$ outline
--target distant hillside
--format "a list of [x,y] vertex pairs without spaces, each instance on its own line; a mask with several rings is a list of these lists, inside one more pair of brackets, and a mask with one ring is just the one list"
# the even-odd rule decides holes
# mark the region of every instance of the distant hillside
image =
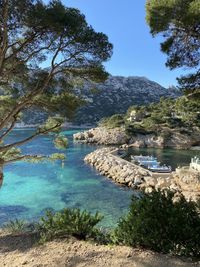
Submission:
[[130,77],[114,76],[110,76],[107,81],[101,84],[95,84],[86,83],[84,87],[85,88],[81,90],[82,94],[84,91],[84,97],[89,103],[81,108],[77,113],[75,119],[75,123],[80,124],[89,123],[94,124],[104,117],[110,116],[117,113],[125,113],[130,106],[136,104],[147,104],[153,102],[158,102],[161,96],[163,96],[175,98],[181,95],[179,91],[175,88],[166,89],[157,83],[149,80],[144,77]]
[[[117,113],[125,113],[130,106],[136,104],[147,104],[153,102],[158,102],[161,96],[163,96],[175,98],[180,96],[180,92],[175,88],[166,89],[157,83],[149,80],[144,77],[130,77],[114,76],[110,76],[104,83],[98,84],[87,82],[84,84],[83,88],[79,89],[80,88],[75,89],[76,94],[82,96],[87,102],[87,104],[79,109],[74,119],[73,124],[95,124],[104,117],[107,117]],[[41,123],[46,117],[46,115],[42,113],[33,111],[34,112],[30,111],[25,114],[23,121],[27,124]]]

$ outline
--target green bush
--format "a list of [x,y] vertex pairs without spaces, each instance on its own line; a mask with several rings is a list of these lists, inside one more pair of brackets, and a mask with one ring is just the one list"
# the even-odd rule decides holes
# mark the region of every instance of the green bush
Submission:
[[51,240],[58,237],[69,236],[73,236],[79,239],[86,240],[87,238],[91,238],[95,237],[98,233],[98,229],[94,227],[102,220],[103,217],[97,213],[94,215],[86,211],[82,211],[78,209],[72,209],[66,208],[59,212],[55,213],[51,211],[47,211],[45,216],[41,218],[39,225],[39,231],[41,236],[41,240],[44,241]]
[[16,219],[17,220],[12,220],[6,224],[4,225],[4,229],[9,232],[15,234],[19,234],[25,232],[27,229],[26,230],[27,224],[26,222],[22,220]]
[[107,118],[103,118],[99,123],[99,126],[103,126],[111,129],[114,128],[119,127],[123,125],[124,125],[124,116],[121,114],[116,114],[112,116]]
[[153,191],[152,193],[146,194],[141,198],[133,197],[128,215],[120,219],[117,227],[114,231],[113,237],[113,241],[118,244],[122,244],[135,247],[142,247],[160,252],[180,255],[200,257],[200,216],[198,212],[198,204],[191,202],[187,202],[182,195],[176,202],[173,201],[174,193],[167,191],[168,192]]
[[141,124],[137,123],[126,123],[125,128],[126,134],[131,137],[132,136],[136,136],[134,135],[140,134],[144,135],[154,133],[154,131],[145,129]]

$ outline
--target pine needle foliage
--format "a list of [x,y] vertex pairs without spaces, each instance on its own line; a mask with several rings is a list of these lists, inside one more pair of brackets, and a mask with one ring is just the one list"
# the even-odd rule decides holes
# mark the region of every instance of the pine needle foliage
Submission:
[[51,240],[55,238],[59,238],[69,236],[73,236],[79,239],[85,240],[89,238],[94,237],[98,230],[97,231],[96,225],[104,218],[98,213],[93,215],[89,212],[85,211],[81,211],[80,209],[72,209],[66,208],[61,211],[56,213],[50,211],[46,211],[46,215],[41,218],[39,225],[39,230],[41,234],[41,240],[46,241]]

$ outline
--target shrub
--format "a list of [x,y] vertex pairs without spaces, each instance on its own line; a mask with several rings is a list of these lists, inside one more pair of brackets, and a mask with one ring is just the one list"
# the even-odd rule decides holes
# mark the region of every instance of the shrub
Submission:
[[94,215],[86,211],[80,211],[80,209],[70,209],[66,208],[59,212],[55,213],[51,211],[47,211],[45,216],[41,218],[41,222],[39,224],[39,231],[41,236],[41,240],[44,241],[51,240],[58,237],[69,236],[73,236],[79,239],[83,239],[84,240],[88,238],[94,237],[97,232],[97,228],[94,227],[101,221],[103,217],[97,213]]
[[26,230],[27,224],[26,222],[22,220],[16,219],[17,220],[12,220],[6,224],[4,225],[4,229],[9,232],[15,234],[19,234],[25,232],[27,229]]
[[161,252],[189,256],[200,256],[200,216],[198,212],[198,204],[191,202],[187,202],[182,195],[176,202],[173,201],[174,197],[174,192],[169,192],[153,191],[152,193],[146,194],[141,198],[133,197],[128,215],[120,219],[118,225],[113,234],[113,240],[115,243],[127,245],[135,247],[139,246]]
[[103,126],[111,129],[114,128],[119,127],[123,125],[124,125],[124,116],[120,114],[116,114],[112,116],[107,118],[104,118],[100,121],[99,126]]
[[143,128],[148,131],[157,131],[159,128],[158,124],[161,124],[157,122],[157,121],[150,117],[147,118],[143,119],[142,124]]
[[131,137],[132,136],[136,136],[134,135],[140,134],[144,135],[154,133],[154,131],[148,130],[144,128],[141,124],[137,123],[126,123],[125,128],[126,134]]

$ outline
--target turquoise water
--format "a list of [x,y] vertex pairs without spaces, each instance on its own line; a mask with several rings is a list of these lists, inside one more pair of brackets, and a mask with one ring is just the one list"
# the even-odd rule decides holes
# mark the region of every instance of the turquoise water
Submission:
[[[84,156],[97,148],[94,146],[88,145],[74,144],[72,140],[72,134],[81,130],[76,130],[64,131],[64,133],[69,139],[69,147],[66,152],[67,159],[65,160],[63,168],[60,162],[53,163],[33,164],[22,162],[9,165],[5,169],[5,174],[2,186],[0,189],[0,225],[10,220],[17,218],[28,220],[35,220],[44,213],[45,209],[49,208],[55,210],[59,210],[65,207],[86,209],[92,212],[98,211],[104,215],[103,226],[108,227],[114,226],[121,215],[126,213],[130,202],[131,196],[135,192],[130,189],[119,187],[110,180],[105,177],[100,175],[92,168],[83,162]],[[157,157],[162,164],[170,165],[174,168],[178,165],[189,164],[191,156],[200,155],[200,151],[184,151],[165,149],[166,150],[152,149],[134,149],[134,154],[152,155]],[[33,153],[49,154],[58,152],[53,145],[51,136],[40,137],[23,147],[23,151],[27,153]],[[13,132],[9,137],[7,142],[11,142],[22,139],[27,136],[31,135],[34,129],[20,129]]]
[[[36,219],[44,213],[45,209],[49,208],[55,210],[59,210],[66,207],[86,209],[92,212],[98,211],[104,215],[103,226],[109,227],[115,224],[120,216],[126,213],[133,191],[129,189],[123,188],[118,186],[108,179],[100,175],[88,165],[84,164],[83,157],[97,148],[93,146],[77,144],[73,144],[72,139],[72,134],[80,130],[76,130],[64,131],[64,133],[69,139],[69,147],[66,152],[67,159],[65,160],[63,168],[60,162],[52,163],[33,164],[22,162],[12,164],[6,167],[4,171],[5,174],[2,186],[0,190],[0,225],[15,218],[19,218],[32,221]],[[54,147],[52,143],[52,137],[44,136],[46,137],[40,137],[23,147],[23,151],[27,153],[35,153],[48,154],[58,152]],[[23,138],[30,135],[34,129],[21,129],[14,131],[7,141],[12,142]]]

